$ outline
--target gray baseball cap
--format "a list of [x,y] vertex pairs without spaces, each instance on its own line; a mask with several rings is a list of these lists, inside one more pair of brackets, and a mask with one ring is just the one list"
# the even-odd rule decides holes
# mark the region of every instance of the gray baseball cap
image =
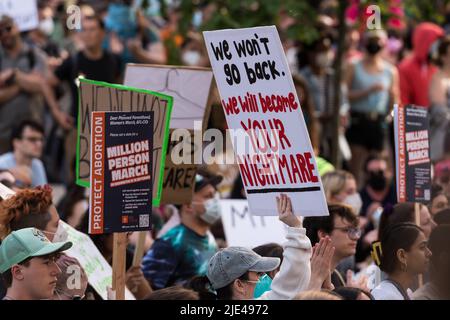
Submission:
[[214,289],[219,289],[226,286],[243,275],[248,271],[259,272],[269,272],[275,270],[280,264],[280,258],[262,257],[250,249],[243,247],[228,247],[217,252],[209,261],[207,276]]

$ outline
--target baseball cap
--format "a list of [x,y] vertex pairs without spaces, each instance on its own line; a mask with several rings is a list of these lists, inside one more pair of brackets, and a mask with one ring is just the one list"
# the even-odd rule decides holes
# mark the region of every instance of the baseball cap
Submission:
[[252,250],[244,247],[228,247],[217,252],[209,261],[207,276],[214,289],[219,289],[226,286],[243,275],[248,271],[259,272],[269,272],[275,270],[280,264],[280,259],[275,257],[263,257],[259,255]]
[[41,231],[35,228],[25,228],[13,232],[6,237],[2,242],[0,246],[0,273],[3,273],[9,269],[14,265],[19,263],[31,257],[43,256],[67,250],[72,246],[72,242],[59,242],[51,243]]
[[216,175],[208,171],[203,169],[199,169],[195,177],[195,181],[194,192],[198,192],[199,191],[203,188],[208,185],[212,185],[215,189],[216,188],[218,184],[222,182],[223,178],[222,176],[218,175]]

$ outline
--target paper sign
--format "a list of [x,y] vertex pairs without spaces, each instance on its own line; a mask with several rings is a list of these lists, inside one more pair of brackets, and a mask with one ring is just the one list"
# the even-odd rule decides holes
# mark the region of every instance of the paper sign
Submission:
[[396,153],[396,168],[397,196],[399,202],[414,202],[429,203],[431,196],[431,166],[429,142],[429,120],[428,111],[426,108],[409,105],[405,106],[394,105],[394,125]]
[[[67,241],[71,241],[74,245],[64,253],[77,259],[83,268],[87,275],[89,283],[104,300],[107,300],[107,287],[112,287],[112,268],[97,248],[88,235],[78,231],[66,223],[60,220],[63,227],[68,232],[68,237]],[[131,292],[125,287],[125,296],[126,300],[135,300],[135,299]]]
[[282,245],[286,240],[286,230],[283,224],[278,217],[270,216],[257,216],[251,213],[249,209],[247,200],[220,200],[222,221],[228,246],[242,246],[251,248],[268,243],[276,243]]
[[37,3],[37,0],[0,0],[0,15],[7,15],[13,18],[18,27],[20,31],[26,31],[38,28],[39,22]]
[[154,206],[159,206],[161,197],[164,168],[169,132],[170,116],[172,108],[172,98],[169,96],[141,89],[131,88],[120,85],[111,84],[80,78],[79,95],[80,95],[78,127],[76,172],[77,180],[77,184],[85,187],[89,187],[90,175],[91,149],[90,140],[92,125],[91,115],[93,111],[109,111],[132,112],[153,111],[154,115],[152,162],[152,166],[151,175],[153,179],[153,189],[152,202]]
[[151,174],[152,162],[151,152],[153,148],[153,111],[144,112],[92,112],[92,118],[91,153],[93,161],[91,163],[91,173],[89,233],[96,234],[119,232],[145,231],[151,229],[152,182],[153,178]]
[[[189,129],[192,145],[189,149],[193,152],[202,146],[194,146],[193,130],[204,130],[208,121],[210,110],[208,101],[213,75],[211,69],[207,68],[134,64],[127,64],[124,81],[125,85],[164,93],[173,96],[173,108],[170,125],[172,129]],[[194,180],[197,169],[193,155],[190,162],[178,163],[173,163],[171,155],[173,148],[180,140],[172,138],[172,130],[169,140],[169,146],[166,157],[161,204],[185,204],[191,202],[193,193]]]
[[[166,66],[135,64],[127,64],[125,74],[124,85],[159,92],[173,97],[173,103],[174,107],[171,116],[170,128],[194,129],[199,130],[205,125],[208,120],[209,115],[208,106],[208,101],[213,75],[211,69],[207,68],[200,68],[173,66]],[[199,126],[196,129],[193,122],[198,121]]]
[[319,216],[328,215],[328,210],[315,158],[292,78],[276,28],[272,26],[254,28],[203,32],[206,45],[221,99],[237,160],[251,210],[254,215],[277,215],[276,196],[284,192],[292,199],[294,214],[305,216]]

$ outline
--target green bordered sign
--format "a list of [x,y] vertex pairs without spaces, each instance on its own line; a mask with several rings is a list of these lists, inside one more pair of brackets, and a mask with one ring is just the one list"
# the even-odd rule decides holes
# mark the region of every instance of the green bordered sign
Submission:
[[152,202],[153,206],[159,206],[162,192],[162,186],[166,153],[168,143],[170,119],[173,103],[173,99],[171,96],[147,90],[141,89],[103,82],[95,81],[83,78],[79,78],[79,105],[77,135],[76,174],[76,183],[81,186],[86,187],[90,187],[90,151],[91,149],[90,142],[92,124],[91,119],[93,111],[110,111],[127,112],[131,111],[135,112],[150,111],[154,111],[154,121],[153,132],[154,136],[152,153],[153,159],[152,176],[154,177],[153,182],[153,198]]

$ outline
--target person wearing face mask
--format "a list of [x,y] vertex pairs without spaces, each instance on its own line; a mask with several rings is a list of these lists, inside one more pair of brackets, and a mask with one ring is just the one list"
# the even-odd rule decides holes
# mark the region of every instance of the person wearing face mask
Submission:
[[[52,189],[47,185],[31,189],[25,189],[18,192],[0,203],[0,239],[6,238],[11,232],[32,227],[40,231],[52,242],[63,242],[67,240],[68,236],[67,232],[60,222],[60,218],[56,209],[52,202]],[[67,292],[67,287],[57,287],[55,290]],[[76,259],[73,259],[76,266],[82,268]],[[82,286],[87,285],[87,278],[82,281]],[[3,291],[0,287],[0,299],[2,296]],[[59,273],[57,277],[66,275]],[[59,258],[64,259],[63,254]],[[60,286],[63,283],[58,282]]]
[[[362,200],[356,188],[356,182],[352,174],[343,170],[336,170],[327,173],[322,177],[322,181],[327,201],[327,203],[345,204],[350,206],[358,217],[362,206]],[[341,274],[345,274],[348,269],[355,270],[355,256],[353,255],[340,261],[336,268]],[[359,217],[359,228],[363,229],[367,223],[367,219],[364,217]]]
[[[263,257],[249,248],[232,246],[222,249],[212,256],[207,265],[207,275],[197,279],[198,283],[196,289],[200,292],[207,290],[214,293],[218,300],[250,300],[254,299],[267,300],[284,300],[293,299],[299,292],[307,290],[311,277],[311,266],[310,261],[312,249],[310,240],[306,237],[306,230],[302,226],[301,220],[293,214],[292,204],[290,198],[282,193],[277,199],[277,203],[279,219],[287,225],[286,242],[283,246],[283,257],[282,264],[279,257]],[[271,279],[269,275],[279,268],[279,272]]]
[[391,106],[399,101],[399,94],[398,73],[395,67],[383,59],[382,55],[387,39],[386,31],[381,30],[366,32],[364,39],[366,51],[362,59],[348,65],[346,69],[346,82],[348,89],[348,96],[350,103],[350,109],[351,121],[350,126],[346,133],[350,146],[352,155],[350,163],[350,170],[354,175],[359,186],[363,184],[362,166],[365,160],[370,153],[383,151],[388,129],[386,118],[390,111]]
[[380,215],[383,211],[383,208],[390,207],[397,203],[397,199],[395,185],[389,176],[387,165],[387,160],[383,156],[377,155],[371,155],[367,158],[364,170],[366,177],[366,181],[363,187],[360,191],[362,201],[361,216],[365,218],[367,222],[364,228],[360,239],[357,246],[357,252],[355,258],[357,263],[365,261],[370,255],[370,249],[371,243],[377,239],[377,232],[376,228],[379,223]]
[[[308,57],[308,65],[300,70],[300,76],[306,81],[306,89],[311,97],[312,103],[314,107],[314,118],[318,119],[317,131],[320,138],[320,153],[325,157],[330,157],[331,139],[333,133],[330,131],[333,112],[334,90],[334,72],[331,67],[333,62],[334,56],[331,39],[330,37],[322,37],[317,40],[307,47]],[[342,119],[342,123],[345,123],[344,119],[346,118],[348,107],[347,99],[344,88],[341,88],[340,112]]]
[[142,260],[142,271],[154,289],[159,289],[174,285],[181,285],[194,276],[200,276],[206,274],[208,260],[217,250],[217,244],[209,231],[212,225],[220,219],[220,208],[217,195],[216,187],[222,181],[222,177],[199,169],[195,179],[194,193],[191,203],[178,206],[180,222],[156,240]]

